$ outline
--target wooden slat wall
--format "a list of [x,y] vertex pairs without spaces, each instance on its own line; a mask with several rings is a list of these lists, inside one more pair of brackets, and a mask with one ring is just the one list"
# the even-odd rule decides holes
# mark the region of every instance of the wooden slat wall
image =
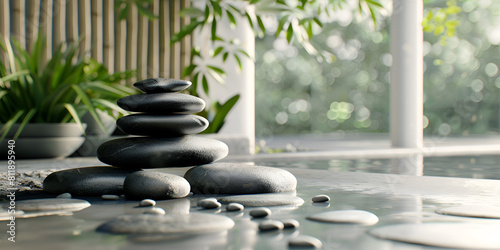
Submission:
[[[189,52],[191,48],[191,42],[189,37],[182,42],[170,47],[170,37],[190,20],[180,17],[179,13],[180,9],[189,5],[189,0],[154,0],[148,7],[158,18],[154,20],[141,16],[134,5],[126,20],[118,20],[119,12],[115,9],[113,0],[0,0],[0,34],[4,37],[17,39],[22,47],[30,50],[40,31],[47,39],[47,51],[44,57],[46,61],[51,57],[52,51],[62,42],[72,42],[82,38],[81,48],[83,53],[104,64],[110,72],[115,72],[127,70],[137,70],[137,79],[130,79],[129,84],[145,78],[156,77],[181,78],[182,69],[189,63]],[[0,61],[5,62],[6,57],[1,52]]]

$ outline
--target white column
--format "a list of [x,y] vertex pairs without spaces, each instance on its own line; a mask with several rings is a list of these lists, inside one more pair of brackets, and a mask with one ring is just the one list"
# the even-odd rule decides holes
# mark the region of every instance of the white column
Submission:
[[[235,59],[230,55],[225,63],[222,62],[221,57],[222,53],[214,59],[210,59],[209,52],[222,44],[215,44],[210,39],[210,26],[208,25],[199,33],[193,36],[194,46],[199,46],[204,57],[209,60],[202,62],[211,65],[216,65],[224,70],[226,74],[225,84],[221,84],[212,79],[208,78],[210,92],[208,96],[204,96],[202,87],[200,82],[198,88],[198,92],[207,101],[207,105],[215,101],[225,102],[234,95],[239,94],[240,98],[236,104],[226,117],[226,121],[218,135],[219,139],[227,143],[230,149],[230,154],[253,154],[255,147],[255,64],[253,60],[255,52],[255,36],[251,28],[248,24],[245,18],[235,15],[237,27],[234,29],[230,27],[230,23],[226,17],[218,22],[217,34],[228,41],[233,40],[239,41],[241,48],[247,52],[252,58],[249,58],[241,54],[238,54],[242,64],[242,70],[240,70]],[[194,6],[200,7],[200,1],[194,1]]]
[[423,145],[423,34],[422,22],[423,16],[423,0],[393,0],[393,11],[391,23],[391,41],[392,65],[390,79],[391,79],[390,130],[392,145],[394,147],[400,147],[421,149]]

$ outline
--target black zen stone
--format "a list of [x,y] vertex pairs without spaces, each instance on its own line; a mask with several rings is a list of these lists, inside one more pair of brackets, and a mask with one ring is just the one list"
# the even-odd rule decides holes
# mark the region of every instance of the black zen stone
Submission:
[[293,191],[296,189],[297,181],[294,175],[287,171],[282,169],[269,167],[234,163],[216,163],[207,165],[199,166],[192,168],[185,173],[185,177],[191,185],[192,192],[198,194],[247,194],[270,193],[279,193]]
[[148,168],[156,168],[179,167],[192,166],[210,163],[224,158],[228,153],[228,148],[226,144],[218,140],[201,137],[191,136],[186,136],[182,137],[167,137],[163,138],[143,137],[132,137],[116,139],[105,142],[97,149],[97,155],[98,159],[107,164],[129,169]]
[[152,79],[147,79],[136,82],[133,86],[146,93],[157,93],[174,92],[178,92],[186,89],[191,86],[192,82],[185,80],[172,79],[164,78],[150,78]]
[[114,194],[119,195],[124,193],[123,184],[127,175],[136,171],[107,166],[95,166],[93,167],[86,167],[63,170],[52,173],[44,179],[43,186],[43,191],[54,194],[69,193],[75,196],[100,196],[106,194]]
[[136,112],[144,112],[161,114],[182,113],[187,114],[201,112],[205,106],[205,101],[202,99],[191,95],[179,93],[156,93],[152,94],[143,94],[133,95],[121,98],[117,102],[120,107],[126,110]]
[[135,135],[143,135],[159,137],[173,137],[200,133],[208,127],[209,122],[203,117],[195,115],[181,115],[183,114],[167,115],[132,114],[132,115],[125,116],[117,120],[116,124],[124,133]]
[[130,200],[138,200],[149,199],[160,200],[186,197],[190,191],[190,185],[183,177],[176,175],[167,173],[150,171],[140,171],[127,176],[124,182],[124,189],[126,198]]

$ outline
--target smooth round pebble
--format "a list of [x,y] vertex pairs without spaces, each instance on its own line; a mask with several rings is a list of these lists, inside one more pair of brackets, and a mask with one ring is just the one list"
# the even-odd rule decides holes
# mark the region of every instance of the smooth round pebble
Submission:
[[298,221],[294,219],[284,219],[280,221],[283,223],[284,227],[284,229],[296,229],[300,227],[300,225],[299,221]]
[[127,169],[152,168],[185,167],[188,166],[193,166],[210,163],[221,159],[227,156],[228,152],[228,146],[224,143],[214,139],[197,136],[185,136],[181,137],[128,137],[111,140],[101,144],[97,150],[97,156],[99,160],[110,165],[117,166]]
[[101,198],[103,200],[117,200],[121,197],[117,195],[108,194],[104,194],[106,195],[102,195]]
[[226,207],[226,211],[240,211],[244,210],[244,206],[242,204],[238,203],[229,203]]
[[52,173],[43,180],[43,191],[54,194],[70,193],[74,196],[96,196],[98,197],[104,194],[123,194],[123,184],[127,175],[137,171],[138,170],[128,170],[116,167],[108,166],[94,166],[90,167],[86,167],[63,170]]
[[379,219],[376,215],[370,212],[361,210],[336,210],[334,211],[329,211],[315,214],[307,217],[308,219],[321,222],[334,223],[359,224],[369,226],[374,225],[378,223]]
[[201,112],[205,107],[205,101],[198,97],[186,94],[178,93],[152,93],[150,94],[139,94],[127,96],[122,98],[117,101],[118,106],[128,111],[137,112],[144,112],[158,114],[170,114],[174,113],[191,114]]
[[268,216],[271,215],[271,210],[269,208],[263,207],[261,208],[256,208],[250,211],[249,214],[251,217],[256,218],[263,218]]
[[328,195],[320,194],[322,195],[317,195],[312,198],[312,202],[319,203],[326,202],[330,201],[330,197]]
[[274,220],[267,220],[260,222],[258,227],[260,231],[268,231],[281,230],[284,228],[284,224],[280,221]]
[[140,200],[148,198],[158,200],[160,200],[186,197],[190,191],[190,187],[188,182],[180,176],[163,172],[147,171],[141,171],[128,175],[123,184],[125,193],[127,199],[136,200]]
[[197,205],[205,209],[212,209],[221,207],[221,203],[216,200],[218,199],[212,198],[205,198],[207,199],[203,199],[199,201],[198,201]]
[[22,200],[16,202],[16,209],[27,211],[40,211],[55,210],[59,210],[78,211],[88,207],[91,205],[88,201],[79,199],[68,199],[52,198],[47,199],[40,199]]
[[238,163],[214,163],[205,165],[193,167],[186,172],[184,176],[190,183],[192,188],[192,192],[198,194],[249,194],[272,193],[280,193],[294,191],[297,185],[297,181],[294,175],[284,169],[262,166],[251,165]]
[[403,242],[443,248],[464,249],[500,249],[500,226],[492,224],[474,223],[446,222],[432,222],[428,223],[408,224],[402,224],[390,225],[376,228],[369,231],[370,234],[378,238]]
[[116,234],[133,234],[146,235],[150,234],[154,235],[183,234],[194,234],[218,232],[231,229],[234,225],[234,221],[228,217],[219,215],[203,213],[190,213],[188,214],[166,214],[162,216],[149,214],[129,215],[123,215],[106,222],[99,226],[96,230],[100,232],[106,232]]
[[142,199],[144,200],[140,201],[139,206],[142,207],[147,207],[154,206],[156,205],[156,201],[151,199]]
[[166,78],[148,78],[150,79],[145,79],[137,82],[133,84],[133,86],[144,92],[149,93],[157,93],[174,92],[178,92],[186,89],[193,84],[189,81],[185,80],[172,79]]
[[436,213],[445,215],[449,215],[467,217],[483,218],[500,219],[500,208],[497,206],[481,206],[467,205],[462,206],[446,207],[436,210]]
[[289,247],[294,248],[318,248],[316,249],[322,248],[323,244],[322,241],[314,237],[306,235],[299,235],[289,239],[288,244]]
[[149,208],[145,210],[144,210],[143,214],[153,214],[162,215],[166,214],[165,210],[161,208],[157,207],[151,207]]
[[254,194],[250,195],[242,195],[228,196],[220,197],[218,200],[222,203],[226,204],[236,202],[234,203],[239,203],[247,207],[282,206],[288,206],[286,205],[295,206],[301,206],[305,201],[301,198],[293,195],[279,194]]
[[57,196],[55,197],[58,198],[72,198],[72,195],[69,193],[63,193]]

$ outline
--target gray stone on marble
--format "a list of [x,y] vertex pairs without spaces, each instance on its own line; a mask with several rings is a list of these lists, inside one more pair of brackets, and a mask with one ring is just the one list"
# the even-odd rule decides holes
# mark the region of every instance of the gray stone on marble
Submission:
[[243,205],[246,207],[276,206],[301,206],[305,201],[301,198],[293,195],[285,194],[250,194],[248,195],[243,195],[225,196],[218,198],[219,202],[226,204],[235,202]]
[[134,200],[152,199],[159,200],[179,198],[186,197],[190,191],[190,187],[188,182],[180,176],[163,172],[147,171],[141,171],[139,172],[133,173],[127,176],[124,182],[124,192],[127,199]]
[[143,137],[129,137],[112,140],[101,145],[98,149],[98,157],[102,162],[127,169],[152,168],[185,167],[210,163],[221,159],[227,156],[228,152],[228,148],[226,144],[217,140],[195,136],[186,136],[182,137],[163,138]]
[[184,177],[188,180],[191,185],[193,193],[200,194],[247,194],[270,193],[280,193],[294,191],[297,185],[297,181],[294,175],[287,171],[279,168],[275,168],[237,163],[216,163],[212,164],[199,166],[192,168],[185,173]]
[[319,249],[323,247],[323,245],[322,241],[314,237],[306,235],[299,235],[289,239],[288,244],[289,247],[293,249],[297,248],[300,249],[309,249],[313,248],[314,249]]
[[159,137],[175,137],[185,135],[197,134],[205,130],[209,124],[208,120],[203,117],[196,115],[184,115],[180,114],[164,115],[138,114],[133,114],[119,118],[116,122],[118,127],[125,133],[133,135],[141,135]]
[[174,113],[191,114],[201,112],[205,107],[205,101],[201,98],[186,94],[178,93],[154,93],[152,94],[140,94],[124,97],[118,100],[117,103],[120,107],[128,111],[137,112],[143,112],[155,114],[170,114]]
[[85,167],[63,170],[54,172],[45,178],[43,182],[43,191],[54,194],[69,193],[75,196],[100,196],[106,194],[114,194],[118,195],[123,193],[123,184],[127,175],[137,171],[108,166],[94,166],[92,167]]
[[164,78],[151,78],[149,79],[142,80],[133,84],[133,86],[144,92],[149,93],[155,93],[176,92],[182,91],[191,86],[192,83],[190,81],[184,80]]
[[21,200],[16,202],[16,209],[22,210],[26,212],[31,211],[57,211],[61,210],[72,211],[78,211],[88,207],[91,205],[88,201],[79,199],[70,199],[50,198],[45,199],[37,199]]
[[258,227],[260,231],[271,231],[282,230],[284,227],[283,223],[281,221],[275,220],[267,220],[260,222]]
[[315,214],[308,216],[307,219],[321,222],[332,223],[353,224],[357,224],[369,226],[374,225],[378,223],[379,219],[376,215],[370,212],[361,210],[336,210],[332,211],[328,211]]

